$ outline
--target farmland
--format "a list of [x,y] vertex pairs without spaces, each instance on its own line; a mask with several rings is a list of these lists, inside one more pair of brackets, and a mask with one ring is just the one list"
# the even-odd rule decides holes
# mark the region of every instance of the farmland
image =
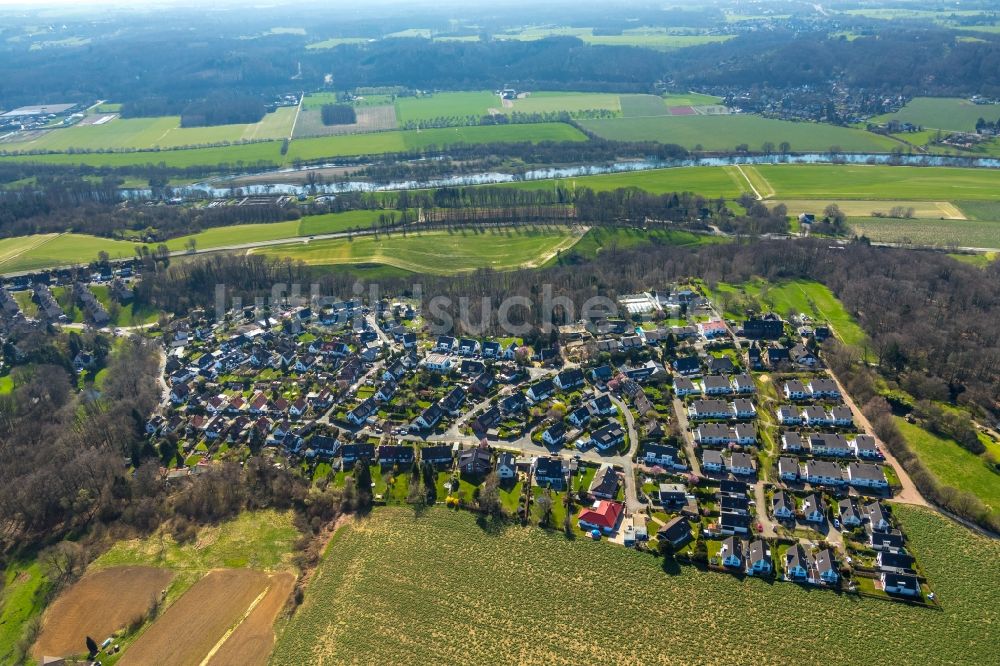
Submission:
[[604,110],[617,113],[621,111],[621,105],[618,94],[588,93],[536,92],[513,101],[513,111],[525,113],[540,113],[567,112],[572,113],[590,110]]
[[682,167],[577,177],[568,179],[554,179],[516,182],[503,186],[531,190],[584,187],[597,191],[609,191],[621,188],[635,187],[656,194],[687,191],[697,193],[707,197],[718,197],[735,198],[749,189],[744,180],[740,178],[733,167]]
[[780,198],[803,199],[848,199],[887,200],[940,201],[974,200],[1000,201],[1000,171],[987,169],[965,169],[945,167],[910,167],[855,165],[762,165],[751,168],[764,177]]
[[570,252],[590,259],[601,252],[627,249],[647,244],[657,244],[683,246],[717,242],[723,242],[727,239],[718,237],[691,233],[686,231],[664,230],[645,230],[622,228],[609,229],[599,227],[589,230],[574,246]]
[[[271,664],[338,663],[363,654],[373,662],[392,661],[404,653],[415,663],[695,663],[725,644],[728,658],[738,663],[810,661],[818,654],[835,663],[928,661],[963,662],[991,659],[990,635],[1000,606],[1000,577],[992,563],[1000,553],[998,543],[973,534],[927,510],[899,506],[896,510],[943,603],[941,612],[808,590],[794,585],[745,580],[687,567],[665,572],[660,559],[623,549],[529,529],[482,530],[470,514],[431,510],[418,517],[404,509],[380,509],[366,521],[344,527],[333,540],[301,606],[278,639]],[[870,640],[872,626],[893,633],[893,642]],[[580,617],[616,620],[586,623],[587,640],[580,641]],[[372,626],[393,627],[392,631],[370,632]],[[627,626],[628,640],[623,640],[622,627]]]
[[39,661],[43,655],[68,656],[84,652],[84,637],[89,636],[103,638],[126,626],[136,618],[144,615],[174,577],[169,570],[152,567],[121,567],[100,570],[85,576],[57,598],[46,611],[41,632],[32,651]]
[[313,265],[365,264],[383,264],[410,271],[438,274],[452,274],[488,267],[497,270],[508,270],[523,266],[536,266],[545,263],[559,250],[567,250],[581,237],[577,231],[562,229],[472,231],[413,233],[405,236],[399,233],[377,238],[370,236],[339,240],[324,240],[286,246],[282,245],[258,249],[253,252],[275,257],[286,257]]
[[664,28],[646,27],[628,29],[617,35],[595,35],[593,28],[552,27],[550,28],[531,28],[495,35],[496,39],[535,40],[553,36],[569,36],[576,37],[585,43],[597,45],[636,46],[668,51],[691,46],[726,41],[734,35],[681,34]]
[[989,470],[984,459],[962,448],[955,441],[938,436],[901,418],[895,418],[896,424],[909,445],[932,474],[936,476],[942,484],[968,491],[976,495],[995,513],[1000,511],[1000,485],[997,474]]
[[836,204],[847,217],[864,217],[871,216],[876,212],[886,214],[895,207],[912,210],[914,218],[939,219],[965,219],[965,213],[953,204],[943,201],[892,201],[836,200],[814,200],[789,199],[785,200],[768,200],[768,205],[785,204],[789,215],[796,216],[804,212],[820,215],[829,204]]
[[1000,249],[1000,221],[911,219],[873,218],[851,218],[848,222],[856,234],[866,236],[873,241],[912,244],[923,246],[942,247],[950,246],[980,248]]
[[476,92],[443,92],[417,97],[400,97],[395,100],[396,115],[400,123],[448,117],[485,116],[490,108],[500,109],[501,104],[498,96],[488,91],[478,91]]
[[884,123],[894,120],[902,123],[906,122],[927,128],[969,132],[974,131],[976,122],[980,117],[994,123],[1000,116],[1000,105],[978,105],[966,99],[956,98],[938,98],[918,97],[909,102],[897,112],[872,118],[871,122]]
[[135,255],[135,243],[120,241],[82,234],[45,234],[42,239],[31,236],[0,239],[0,272],[11,272],[31,270],[38,268],[65,265],[95,260],[99,251],[106,251],[111,258],[127,258]]
[[672,116],[586,120],[579,121],[583,127],[606,139],[625,141],[657,141],[677,144],[691,150],[698,146],[707,151],[732,151],[738,144],[747,144],[751,150],[759,150],[764,142],[770,142],[776,146],[787,141],[795,151],[826,151],[836,145],[843,151],[866,152],[887,152],[900,144],[892,139],[860,130],[815,123],[803,123],[770,119],[749,115],[692,115],[688,116]]

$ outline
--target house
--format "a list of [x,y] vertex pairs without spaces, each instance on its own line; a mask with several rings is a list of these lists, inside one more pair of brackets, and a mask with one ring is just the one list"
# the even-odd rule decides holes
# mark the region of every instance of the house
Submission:
[[780,346],[771,346],[766,349],[767,362],[772,368],[788,362],[790,361],[790,353],[788,348]]
[[702,455],[702,469],[709,472],[722,472],[726,466],[723,458],[721,452],[713,450],[705,450]]
[[289,415],[296,418],[300,418],[306,414],[309,408],[309,403],[304,398],[300,397],[293,401],[289,407]]
[[757,340],[776,340],[783,336],[784,330],[784,323],[778,315],[770,313],[760,317],[749,317],[744,321],[742,329],[742,336],[748,339]]
[[755,370],[759,370],[763,368],[762,359],[762,353],[760,347],[754,342],[750,347],[747,352],[748,363],[751,368]]
[[846,438],[839,434],[821,433],[814,433],[809,436],[809,445],[811,453],[815,455],[841,457],[848,457],[852,455],[852,450]]
[[812,398],[812,393],[800,380],[794,379],[785,382],[783,386],[783,393],[788,400],[806,400]]
[[496,468],[497,477],[502,480],[517,479],[516,458],[511,452],[501,452],[498,456]]
[[649,444],[644,444],[641,461],[648,466],[653,466],[657,465],[667,468],[681,466],[678,449],[669,445]]
[[500,343],[496,341],[488,341],[482,344],[482,356],[485,358],[494,359],[499,357],[502,353],[502,349]]
[[733,429],[736,443],[742,446],[747,446],[757,444],[757,437],[756,430],[752,425],[744,424],[737,424]]
[[412,332],[407,332],[402,335],[401,340],[404,349],[411,349],[415,348],[417,341],[417,335]]
[[749,497],[745,494],[722,494],[718,495],[719,507],[720,512],[731,512],[745,515],[749,515]]
[[375,457],[375,449],[374,444],[364,443],[358,444],[346,444],[340,448],[341,455],[345,468],[351,467],[357,462],[361,460],[372,461]]
[[660,504],[665,507],[675,507],[684,506],[687,502],[687,488],[682,484],[659,484],[657,496]]
[[748,534],[750,527],[750,519],[749,515],[737,512],[724,511],[720,512],[719,527],[724,534]]
[[832,421],[826,410],[818,406],[813,405],[803,408],[800,412],[801,422],[805,425],[815,427],[820,427],[832,425]]
[[815,563],[817,573],[820,580],[828,584],[836,584],[839,579],[839,574],[832,551],[828,549],[825,549],[816,554]]
[[421,449],[421,458],[422,462],[428,463],[436,467],[450,467],[453,461],[453,454],[451,446],[443,445],[434,445],[425,447]]
[[421,364],[428,370],[433,372],[444,373],[451,372],[454,366],[454,362],[451,357],[440,353],[429,353],[423,360]]
[[883,490],[888,489],[888,483],[881,467],[873,464],[861,462],[851,462],[848,466],[847,471],[848,483],[857,488],[869,488]]
[[880,502],[875,501],[864,506],[863,515],[864,519],[867,520],[871,528],[878,531],[888,531],[892,525],[889,515]]
[[738,374],[732,378],[732,385],[733,389],[737,394],[744,395],[752,394],[756,392],[756,388],[751,376],[747,374]]
[[730,536],[722,542],[718,556],[721,564],[725,567],[743,569],[744,565],[743,541],[734,536]]
[[411,466],[415,458],[414,449],[412,446],[398,445],[380,445],[377,450],[378,460],[383,467],[394,465],[399,465],[400,467]]
[[595,414],[603,416],[608,416],[617,412],[617,408],[608,394],[603,394],[590,400],[590,409]]
[[597,530],[604,534],[612,534],[616,529],[619,521],[624,511],[623,505],[617,502],[605,500],[598,500],[592,507],[582,510],[578,518],[578,524],[582,530]]
[[613,378],[613,369],[608,365],[603,365],[595,368],[591,371],[591,378],[595,384],[602,385]]
[[870,547],[876,550],[881,551],[897,552],[904,548],[904,541],[902,533],[898,530],[892,529],[885,531],[874,530],[870,524],[868,527],[869,543]]
[[618,473],[611,465],[603,464],[595,474],[587,492],[594,497],[608,499],[613,499],[617,493],[619,486],[619,477]]
[[788,548],[785,553],[784,562],[784,569],[786,580],[803,581],[810,580],[810,575],[813,568],[812,556],[805,550],[801,544],[796,543]]
[[915,559],[910,555],[904,552],[899,552],[879,551],[876,556],[876,565],[883,571],[887,571],[895,573],[913,573]]
[[516,392],[501,401],[499,406],[501,413],[505,416],[519,413],[524,410],[526,403],[526,399],[523,393],[519,392]]
[[497,426],[500,422],[502,417],[500,409],[496,406],[492,406],[477,417],[474,423],[474,429],[480,432],[485,432]]
[[482,476],[488,474],[492,468],[491,454],[489,448],[483,448],[478,447],[461,451],[458,456],[458,466],[462,474],[473,476]]
[[750,487],[749,484],[744,481],[727,479],[722,479],[719,484],[720,485],[719,494],[722,495],[746,495],[749,491]]
[[676,395],[682,398],[691,395],[701,395],[701,390],[700,386],[695,384],[692,380],[686,377],[679,377],[674,380],[674,390]]
[[673,361],[672,366],[676,373],[687,377],[698,376],[701,372],[701,364],[700,359],[696,356],[684,356]]
[[680,548],[692,539],[691,529],[686,519],[680,516],[672,519],[658,528],[656,537],[658,541],[662,542],[667,541],[676,549]]
[[793,452],[797,453],[802,451],[805,447],[806,443],[800,432],[794,431],[783,431],[781,438],[781,449],[785,452]]
[[758,539],[751,541],[747,550],[746,565],[746,573],[750,575],[765,575],[770,573],[772,569],[771,554],[766,542],[762,540]]
[[457,342],[454,337],[442,335],[438,337],[434,347],[435,351],[447,354],[452,352],[456,349]]
[[842,396],[837,383],[831,379],[817,377],[810,380],[807,387],[809,391],[814,399],[821,399],[840,400]]
[[190,395],[190,387],[185,383],[181,383],[173,386],[170,393],[170,399],[173,404],[178,405],[184,403]]
[[373,397],[377,401],[386,403],[390,402],[397,390],[398,386],[395,382],[390,380],[383,383]]
[[560,421],[555,423],[545,430],[542,436],[543,441],[550,446],[562,446],[565,441],[567,430],[564,423]]
[[791,494],[784,491],[776,491],[772,498],[772,511],[775,518],[779,520],[789,520],[794,518],[796,507],[794,498]]
[[610,423],[591,433],[590,440],[600,451],[606,451],[621,445],[624,441],[625,437],[625,433],[621,426],[617,423]]
[[561,490],[566,482],[566,472],[561,458],[557,457],[538,457],[534,462],[534,478],[537,485],[541,487],[549,487],[555,490]]
[[313,456],[319,456],[329,458],[337,457],[341,447],[341,443],[336,438],[324,435],[317,435],[312,436],[309,442],[309,447],[313,452]]
[[719,374],[732,374],[735,370],[735,366],[731,359],[725,356],[709,356],[706,361],[706,367],[709,372]]
[[802,425],[802,419],[800,411],[793,406],[783,405],[777,409],[776,413],[778,421],[783,425]]
[[393,381],[398,382],[406,373],[406,367],[401,359],[397,359],[390,364],[382,374],[382,379],[385,381]]
[[694,440],[700,446],[725,446],[735,441],[735,434],[732,428],[724,424],[712,423],[699,425],[694,432]]
[[699,322],[697,325],[698,332],[706,339],[713,339],[727,334],[727,329],[725,323],[720,320],[712,320],[704,322]]
[[861,523],[861,511],[858,507],[858,504],[853,497],[848,497],[837,502],[837,515],[840,520],[840,524],[846,527],[858,527]]
[[705,395],[727,395],[733,392],[733,388],[728,378],[716,375],[710,375],[703,378],[702,382],[703,391]]
[[579,428],[583,427],[591,418],[591,412],[587,406],[581,406],[572,412],[568,418],[569,421],[575,426]]
[[738,475],[753,475],[754,469],[751,456],[749,454],[741,452],[734,452],[731,456],[727,465],[728,471],[733,474]]
[[491,372],[482,372],[473,382],[469,390],[475,394],[481,396],[487,396],[489,393],[496,380]]
[[705,399],[703,400],[696,400],[689,406],[688,411],[689,417],[695,420],[718,419],[728,419],[733,415],[731,406],[725,400]]
[[849,444],[856,457],[864,459],[879,459],[883,457],[876,444],[875,438],[869,435],[860,434],[849,440]]
[[827,506],[820,496],[815,493],[812,493],[804,498],[802,504],[802,514],[804,519],[808,522],[820,524],[825,524],[827,520]]
[[447,396],[439,402],[443,411],[453,415],[458,413],[461,406],[466,399],[466,392],[464,388],[457,386],[451,390]]
[[533,403],[537,403],[547,399],[554,393],[555,389],[554,382],[550,379],[544,379],[531,385],[527,391],[528,400]]
[[919,580],[916,575],[883,571],[880,576],[880,581],[884,591],[888,594],[894,594],[915,597],[920,596],[921,592]]
[[554,382],[559,389],[565,391],[571,390],[583,385],[584,381],[584,373],[578,368],[574,368],[561,371],[556,376]]
[[364,400],[347,414],[347,421],[356,426],[362,426],[371,416],[377,412],[378,406],[374,398],[371,397]]
[[458,354],[465,356],[473,356],[480,353],[480,344],[476,339],[462,338],[458,344]]
[[817,357],[802,344],[797,344],[789,352],[791,359],[798,365],[809,367],[814,367],[818,362]]
[[839,464],[833,462],[820,460],[808,460],[805,465],[805,478],[809,483],[821,485],[840,486],[844,485],[843,471]]
[[464,376],[469,377],[478,375],[484,372],[486,368],[485,364],[481,361],[472,359],[463,359],[459,367],[459,373]]
[[444,411],[439,404],[435,403],[426,408],[411,424],[411,430],[431,430],[438,424],[445,415]]
[[736,398],[731,405],[732,416],[739,420],[755,419],[757,415],[757,411],[753,401],[745,398]]

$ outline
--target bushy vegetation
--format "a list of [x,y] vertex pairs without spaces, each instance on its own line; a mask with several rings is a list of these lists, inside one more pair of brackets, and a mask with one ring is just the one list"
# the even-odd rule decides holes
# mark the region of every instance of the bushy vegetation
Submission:
[[357,115],[353,106],[345,104],[324,104],[321,108],[321,116],[323,124],[328,126],[333,125],[349,125],[357,122]]

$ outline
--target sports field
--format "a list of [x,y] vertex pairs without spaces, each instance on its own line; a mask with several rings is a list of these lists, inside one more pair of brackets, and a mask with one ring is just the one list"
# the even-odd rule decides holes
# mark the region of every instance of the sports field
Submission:
[[731,151],[741,144],[747,144],[751,150],[759,150],[766,141],[777,147],[783,142],[789,142],[793,151],[826,151],[837,145],[841,151],[856,152],[887,152],[900,144],[890,138],[869,133],[861,130],[817,123],[795,122],[764,118],[757,116],[738,114],[734,115],[700,115],[580,120],[583,127],[606,139],[625,141],[657,141],[677,144],[689,149],[699,146],[707,151]]
[[971,132],[975,130],[976,121],[981,118],[994,123],[1000,118],[1000,105],[977,105],[964,98],[937,98],[919,97],[912,100],[897,112],[872,118],[870,122],[883,123],[891,121],[907,122],[927,128]]
[[[821,591],[786,583],[772,583],[664,563],[660,558],[611,545],[522,527],[480,527],[470,514],[434,508],[418,515],[410,509],[378,508],[368,519],[346,526],[334,537],[300,607],[279,636],[271,661],[274,666],[352,662],[361,654],[371,663],[396,662],[401,654],[414,663],[654,664],[706,662],[723,647],[725,661],[736,663],[992,663],[995,649],[989,639],[1000,619],[1000,543],[977,535],[928,510],[899,505],[893,507],[943,607],[939,611]],[[874,626],[878,635],[892,635],[893,641],[871,639]]]
[[904,167],[877,165],[761,165],[742,169],[755,171],[761,175],[775,192],[775,198],[804,199],[860,199],[873,200],[942,201],[974,200],[1000,201],[1000,170],[939,167]]
[[502,230],[412,233],[405,236],[399,233],[377,238],[370,236],[360,237],[349,240],[325,240],[261,248],[253,252],[275,257],[286,257],[312,265],[381,264],[416,272],[438,274],[454,274],[487,267],[497,270],[509,270],[521,267],[541,266],[559,251],[571,248],[581,237],[581,232],[562,228],[556,229],[542,228],[537,230],[506,229]]
[[850,219],[849,224],[856,234],[865,236],[875,241],[898,243],[910,243],[922,246],[947,247],[951,246],[977,248],[1000,249],[1000,221],[920,219],[897,219],[864,217]]

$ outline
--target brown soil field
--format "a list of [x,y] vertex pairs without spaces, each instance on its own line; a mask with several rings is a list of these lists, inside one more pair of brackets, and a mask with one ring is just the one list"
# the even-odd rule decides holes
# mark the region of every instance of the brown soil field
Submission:
[[289,573],[271,575],[270,586],[266,595],[254,608],[250,615],[240,624],[211,657],[208,662],[208,666],[265,666],[273,648],[275,639],[274,628],[275,619],[286,603],[295,583],[295,577]]
[[125,652],[118,662],[119,666],[146,666],[153,663],[159,666],[187,666],[200,664],[232,627],[237,624],[268,587],[270,577],[265,573],[248,569],[214,570],[198,581],[163,613]]
[[170,583],[175,574],[169,570],[155,567],[125,566],[100,570],[86,575],[60,595],[45,613],[42,628],[32,653],[39,662],[42,656],[66,656],[86,652],[85,638],[89,635],[99,643],[147,611],[152,603]]
[[396,129],[398,125],[394,104],[356,108],[357,123],[351,124],[326,126],[322,122],[321,110],[318,108],[302,109],[297,120],[294,132],[295,138],[338,135],[391,130]]

